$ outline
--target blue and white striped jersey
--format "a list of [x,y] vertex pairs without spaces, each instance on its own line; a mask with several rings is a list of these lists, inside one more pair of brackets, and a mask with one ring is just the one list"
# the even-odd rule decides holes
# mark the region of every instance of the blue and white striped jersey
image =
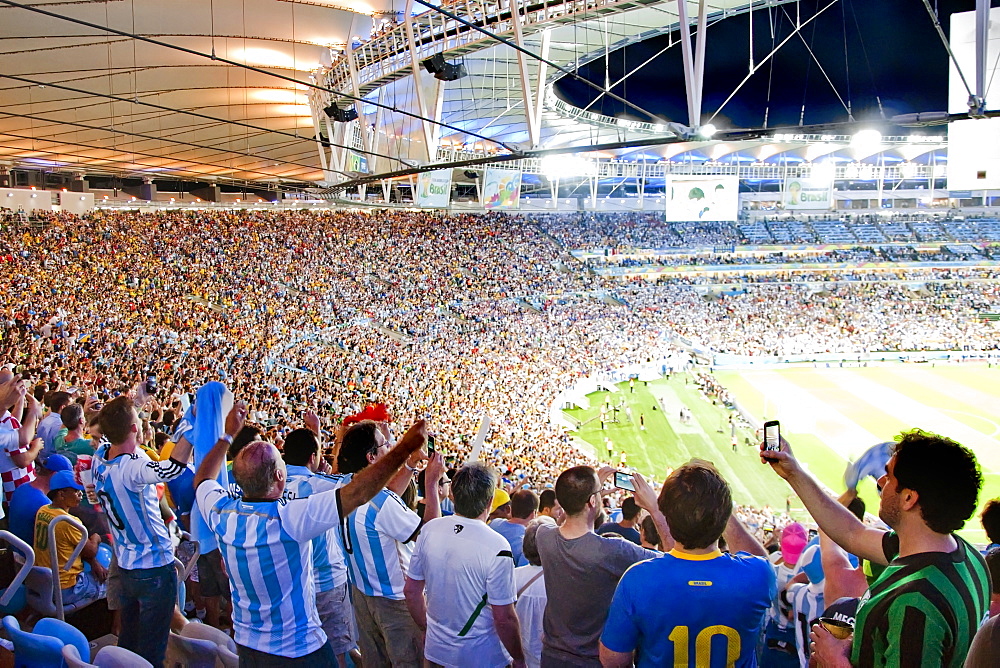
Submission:
[[[337,529],[333,528],[312,540],[313,567],[317,592],[331,591],[347,582],[348,578],[346,562],[340,543]],[[306,498],[316,493],[332,490],[342,487],[350,482],[352,475],[348,474],[329,475],[312,472],[307,467],[290,465],[287,468],[287,478],[284,493],[286,499]]]
[[169,534],[162,518],[155,485],[176,478],[184,472],[186,466],[172,459],[155,463],[141,449],[106,460],[109,446],[101,446],[95,454],[92,466],[94,472],[95,492],[108,518],[112,533],[114,550],[120,568],[128,570],[152,568],[173,564],[173,552]]
[[372,500],[356,509],[345,521],[345,530],[342,535],[351,581],[360,591],[369,596],[377,596],[398,600],[404,600],[403,589],[405,576],[413,546],[404,544],[414,536],[420,525],[420,517],[404,503],[400,497],[389,489],[383,489]]
[[824,600],[824,586],[822,581],[815,584],[805,584],[797,583],[792,585],[788,588],[787,599],[791,602],[795,627],[796,646],[800,663],[803,667],[808,666],[810,654],[809,648],[810,642],[809,634],[812,626],[822,615],[825,609]]
[[261,652],[291,658],[308,655],[324,645],[328,638],[322,629],[316,606],[316,594],[312,572],[312,539],[339,525],[341,520],[339,490],[316,493],[304,499],[265,501],[247,501],[231,494],[214,480],[202,482],[196,492],[196,502],[208,525],[218,537],[232,589],[235,642]]

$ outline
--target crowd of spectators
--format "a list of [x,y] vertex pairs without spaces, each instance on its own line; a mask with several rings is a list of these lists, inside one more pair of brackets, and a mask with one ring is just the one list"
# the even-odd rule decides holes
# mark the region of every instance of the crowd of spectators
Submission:
[[[210,624],[232,628],[244,665],[342,665],[358,647],[366,665],[569,665],[754,664],[758,651],[789,652],[804,662],[813,651],[823,665],[905,665],[919,652],[957,660],[968,652],[976,628],[955,626],[948,613],[894,601],[894,586],[872,587],[887,609],[852,613],[866,632],[845,646],[823,635],[820,577],[811,566],[820,551],[844,571],[833,590],[864,594],[841,585],[855,566],[835,546],[895,573],[915,568],[905,556],[921,552],[947,555],[977,587],[948,599],[977,621],[985,615],[986,568],[954,533],[971,514],[981,483],[972,454],[954,442],[918,434],[902,439],[884,477],[881,518],[893,531],[846,517],[798,466],[787,448],[762,455],[790,485],[824,533],[816,550],[794,554],[796,531],[786,513],[734,506],[728,482],[707,462],[690,462],[650,485],[634,474],[635,496],[623,499],[606,484],[613,470],[596,468],[547,417],[554,395],[581,377],[668,356],[670,333],[719,351],[756,355],[947,348],[995,349],[994,326],[971,317],[998,305],[992,276],[951,271],[945,283],[914,280],[917,290],[894,283],[860,281],[824,288],[758,284],[711,299],[687,287],[609,283],[582,270],[536,227],[497,215],[217,212],[138,214],[104,211],[83,219],[61,216],[40,227],[18,227],[2,244],[0,405],[1,469],[12,528],[27,517],[35,550],[48,552],[37,526],[69,512],[82,520],[87,539],[79,566],[59,574],[65,602],[80,604],[104,597],[119,614],[119,643],[158,665],[183,618],[166,592],[178,587],[172,559],[187,531],[202,547],[193,602]],[[906,630],[893,625],[917,608],[933,641],[905,643]],[[63,560],[85,534],[63,522],[57,552]],[[727,402],[726,391],[709,374],[694,375],[705,395]],[[767,548],[782,553],[789,586],[779,591]],[[914,571],[929,583],[947,560],[935,559]],[[602,497],[615,498],[622,516],[608,522]],[[484,416],[493,424],[484,443],[472,444]],[[105,565],[100,543],[111,542],[115,559]],[[667,595],[680,603],[665,610],[655,602]],[[461,466],[479,446],[481,463]],[[931,469],[949,484],[926,480]],[[776,626],[765,635],[765,611]]]

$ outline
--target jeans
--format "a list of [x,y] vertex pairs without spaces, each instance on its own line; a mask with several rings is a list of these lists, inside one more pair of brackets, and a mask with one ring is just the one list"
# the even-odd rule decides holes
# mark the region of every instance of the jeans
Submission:
[[307,655],[296,658],[290,658],[269,654],[238,645],[239,664],[240,668],[327,668],[337,665],[336,657],[332,648],[328,642],[317,650]]
[[117,645],[138,654],[155,666],[161,666],[164,660],[177,593],[177,575],[173,564],[160,567],[128,570],[119,568],[122,589],[120,614],[121,622],[121,632]]

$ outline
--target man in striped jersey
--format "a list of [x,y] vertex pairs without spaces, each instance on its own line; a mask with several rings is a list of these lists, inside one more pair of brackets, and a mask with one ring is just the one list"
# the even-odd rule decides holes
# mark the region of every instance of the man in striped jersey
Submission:
[[[405,606],[404,581],[413,547],[421,526],[421,518],[403,502],[400,496],[407,487],[420,460],[416,452],[388,485],[346,519],[342,538],[350,573],[360,649],[366,668],[420,665],[423,659],[422,634]],[[393,443],[386,424],[365,420],[349,427],[344,434],[338,457],[338,469],[342,474],[362,472],[379,463]],[[434,490],[444,470],[443,458],[436,452],[428,462],[425,477],[426,488]],[[425,497],[426,504],[423,521],[427,522],[440,516],[439,497],[434,492]]]
[[787,480],[827,535],[848,552],[878,564],[888,565],[862,598],[858,609],[853,640],[838,641],[820,625],[812,627],[813,654],[823,666],[962,666],[975,632],[987,617],[991,581],[983,559],[976,549],[954,534],[975,511],[982,478],[974,453],[950,439],[915,430],[902,434],[878,483],[881,493],[879,516],[892,530],[887,532],[865,525],[835,499],[824,493],[815,480],[800,467],[783,440],[779,451],[761,450],[761,458]]
[[[340,666],[346,667],[346,654],[357,646],[354,616],[350,595],[346,563],[335,527],[312,539],[312,555],[317,609],[322,626]],[[285,499],[307,498],[313,494],[340,488],[350,482],[352,475],[329,475],[330,467],[322,455],[318,438],[319,430],[319,418],[310,411],[305,417],[306,428],[295,429],[286,437],[283,447],[283,457],[286,464],[288,477],[285,488]]]
[[[181,475],[191,454],[191,445],[185,438],[178,442],[169,460],[154,462],[137,446],[142,424],[132,399],[123,395],[107,403],[98,415],[101,431],[111,444],[95,453],[93,465],[95,490],[110,523],[122,590],[121,629],[118,645],[137,653],[154,665],[161,665],[163,661],[176,597],[177,581],[170,538],[162,517],[155,487],[157,483],[166,482]],[[135,401],[144,402],[145,396],[140,390]]]
[[235,638],[242,666],[331,666],[336,660],[318,616],[312,564],[312,540],[339,525],[345,516],[375,496],[413,453],[421,449],[427,438],[423,420],[414,424],[394,448],[343,487],[313,494],[303,499],[285,499],[286,468],[275,446],[259,440],[242,449],[233,463],[233,474],[245,495],[241,498],[230,493],[215,480],[225,460],[232,433],[237,433],[247,412],[241,401],[233,409],[240,424],[233,430],[227,417],[226,435],[214,446],[199,466],[195,479],[197,505],[220,542],[233,592]]

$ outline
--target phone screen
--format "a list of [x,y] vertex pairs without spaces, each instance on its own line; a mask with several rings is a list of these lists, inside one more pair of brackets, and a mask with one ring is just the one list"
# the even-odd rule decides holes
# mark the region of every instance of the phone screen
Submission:
[[778,421],[770,421],[765,423],[764,428],[765,449],[771,451],[776,451],[780,450],[780,425]]
[[432,434],[427,437],[426,450],[429,455],[435,453],[435,438]]
[[635,492],[635,489],[632,475],[626,472],[620,471],[616,471],[614,475],[615,487]]

